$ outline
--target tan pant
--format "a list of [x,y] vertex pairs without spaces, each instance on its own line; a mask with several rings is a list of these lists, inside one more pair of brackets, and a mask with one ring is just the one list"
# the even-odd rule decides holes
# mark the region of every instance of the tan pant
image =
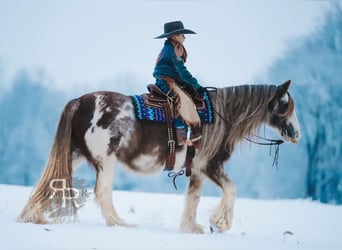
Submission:
[[178,107],[177,107],[179,114],[187,125],[193,127],[197,127],[201,126],[201,121],[196,109],[196,107],[191,97],[177,85],[175,81],[169,81],[169,78],[167,81],[170,88],[179,99],[178,102]]

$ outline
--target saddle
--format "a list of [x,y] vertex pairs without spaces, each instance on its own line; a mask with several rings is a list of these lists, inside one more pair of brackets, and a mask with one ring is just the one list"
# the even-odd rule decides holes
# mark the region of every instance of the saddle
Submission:
[[153,108],[161,108],[164,110],[165,114],[167,128],[168,140],[168,154],[166,159],[166,163],[165,170],[172,170],[174,166],[175,162],[175,152],[177,144],[176,143],[173,125],[172,121],[175,116],[175,112],[174,105],[175,100],[169,97],[162,92],[157,86],[153,84],[148,84],[147,88],[150,93],[144,94],[142,95],[144,100],[145,105],[149,106]]
[[[136,95],[132,96],[133,104],[135,107],[136,115],[139,120],[146,120],[164,123],[167,127],[168,140],[167,142],[168,150],[168,154],[166,159],[166,163],[165,170],[173,170],[175,162],[175,152],[177,147],[176,138],[173,123],[174,118],[178,115],[177,112],[177,98],[168,96],[163,92],[154,84],[149,84],[147,88],[149,92],[141,95]],[[205,93],[203,99],[204,100],[194,100],[196,107],[198,113],[201,119],[202,123],[213,123],[213,118],[210,99],[207,93]],[[190,172],[187,165],[191,164],[188,159],[188,153],[187,155],[186,165],[187,169],[187,176],[190,175]]]
[[[144,99],[146,104],[152,107],[161,108],[164,103],[169,103],[169,102],[172,98],[169,97],[159,89],[156,85],[152,84],[148,84],[147,88],[150,93],[144,94]],[[205,104],[204,100],[193,99],[194,102],[198,111],[205,109]],[[175,99],[173,99],[173,101],[178,101]]]

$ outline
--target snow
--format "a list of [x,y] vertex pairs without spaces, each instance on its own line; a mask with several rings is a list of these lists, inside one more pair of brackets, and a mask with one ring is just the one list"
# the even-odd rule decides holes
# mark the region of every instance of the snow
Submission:
[[219,201],[219,197],[202,197],[197,216],[198,222],[206,227],[206,232],[202,235],[180,233],[178,226],[183,207],[184,197],[178,194],[163,194],[121,191],[114,191],[114,202],[119,214],[129,223],[137,225],[131,228],[115,227],[106,227],[99,209],[91,197],[84,207],[80,209],[77,222],[69,221],[59,224],[40,225],[20,223],[14,221],[23,207],[33,187],[26,187],[6,185],[0,185],[0,248],[5,250],[16,249],[138,249],[174,249],[273,249],[342,249],[342,206],[325,205],[307,200],[258,200],[237,198],[233,226],[230,231],[222,234],[211,234],[208,225],[208,219],[212,210]]

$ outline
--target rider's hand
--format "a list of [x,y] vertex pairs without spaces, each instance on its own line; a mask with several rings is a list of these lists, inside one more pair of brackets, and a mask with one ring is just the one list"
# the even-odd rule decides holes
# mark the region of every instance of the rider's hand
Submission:
[[197,91],[197,93],[201,95],[202,97],[205,91],[205,88],[201,87],[199,87]]

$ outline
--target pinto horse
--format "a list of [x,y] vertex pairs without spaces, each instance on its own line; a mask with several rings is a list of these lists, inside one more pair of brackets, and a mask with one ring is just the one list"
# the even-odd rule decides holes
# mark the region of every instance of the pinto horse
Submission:
[[[62,112],[49,158],[42,176],[19,217],[18,221],[44,224],[45,223],[59,222],[63,216],[60,207],[67,206],[76,215],[77,207],[72,200],[66,200],[59,196],[51,196],[51,182],[55,180],[66,180],[63,187],[72,188],[72,175],[76,168],[82,161],[87,160],[96,172],[95,196],[108,226],[129,226],[117,213],[112,200],[112,193],[115,163],[120,163],[133,171],[147,174],[163,170],[167,153],[167,128],[165,124],[148,121],[138,120],[135,115],[131,97],[119,93],[102,91],[87,94],[68,102]],[[247,136],[251,136],[258,131],[262,124],[266,124],[278,131],[285,141],[297,143],[300,136],[300,129],[295,110],[294,101],[288,91],[290,80],[280,85],[245,85],[221,88],[214,92],[209,92],[215,115],[213,124],[203,124],[202,146],[197,151],[193,160],[192,173],[189,180],[185,206],[180,225],[181,231],[193,233],[204,233],[203,227],[196,222],[196,214],[203,184],[206,177],[222,189],[222,195],[219,205],[210,218],[211,229],[220,232],[226,231],[232,226],[233,208],[236,194],[234,186],[224,170],[224,163],[229,159],[237,144]],[[175,171],[180,170],[184,163],[186,155],[186,146],[177,150],[176,154]]]

